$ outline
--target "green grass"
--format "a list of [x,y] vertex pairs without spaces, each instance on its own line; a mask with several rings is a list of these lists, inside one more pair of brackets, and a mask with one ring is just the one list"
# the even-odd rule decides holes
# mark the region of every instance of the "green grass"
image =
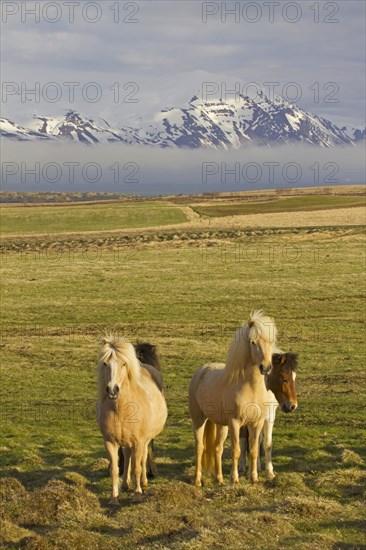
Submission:
[[151,202],[108,204],[67,206],[5,207],[0,209],[1,221],[1,233],[5,235],[20,234],[24,235],[29,234],[80,232],[93,231],[111,231],[120,229],[167,225],[179,223],[187,221],[186,216],[179,207],[155,201]]
[[201,215],[216,217],[252,214],[278,212],[292,212],[297,211],[342,208],[361,206],[365,206],[365,197],[349,196],[328,196],[315,195],[311,196],[300,196],[271,201],[255,202],[243,204],[236,202],[228,204],[222,204],[218,203],[214,205],[194,206],[195,211]]
[[[4,252],[2,298],[3,304],[0,439],[1,481],[0,515],[3,520],[1,546],[21,544],[30,548],[250,548],[349,549],[366,544],[364,514],[366,476],[364,439],[365,357],[363,325],[364,313],[364,237],[361,229],[328,230],[324,233],[308,229],[221,241],[175,242],[137,246],[133,253],[116,254],[107,243],[97,256],[78,249],[71,256],[66,248],[58,255]],[[227,485],[218,489],[208,478],[202,491],[193,488],[193,442],[187,404],[187,386],[192,372],[205,361],[223,361],[234,329],[247,317],[251,308],[262,308],[277,319],[280,347],[300,353],[297,383],[300,409],[292,415],[278,413],[274,433],[274,465],[278,476],[273,484],[266,483],[263,472],[256,487],[243,480],[236,489],[227,483],[230,464],[228,449],[225,453],[224,473]],[[110,480],[106,475],[105,451],[95,421],[97,339],[107,330],[157,343],[161,352],[169,414],[166,430],[155,440],[159,474],[140,505],[132,504],[130,495],[122,495],[120,508],[109,509]]]

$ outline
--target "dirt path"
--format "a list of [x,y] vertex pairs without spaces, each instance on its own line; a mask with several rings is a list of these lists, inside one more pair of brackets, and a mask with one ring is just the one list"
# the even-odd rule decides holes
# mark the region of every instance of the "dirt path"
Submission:
[[199,219],[200,219],[200,215],[196,212],[189,206],[180,206],[178,207],[182,210],[189,220],[190,221],[195,221]]

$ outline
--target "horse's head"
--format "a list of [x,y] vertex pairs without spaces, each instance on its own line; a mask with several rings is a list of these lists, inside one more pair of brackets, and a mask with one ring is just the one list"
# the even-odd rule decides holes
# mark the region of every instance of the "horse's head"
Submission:
[[113,400],[117,399],[124,383],[128,380],[133,381],[138,378],[140,370],[140,364],[136,356],[134,346],[122,338],[111,336],[107,336],[102,341],[103,346],[99,358],[99,387],[102,389],[104,387],[109,399]]
[[266,375],[270,374],[272,370],[272,359],[273,347],[271,343],[263,340],[250,339],[250,350],[251,356],[253,363],[259,365],[259,367],[261,374]]
[[272,369],[272,357],[275,344],[277,331],[273,319],[264,315],[259,311],[252,313],[248,322],[247,336],[249,340],[249,349],[252,363],[258,365],[262,375],[269,375]]
[[106,389],[107,394],[110,399],[114,400],[118,398],[121,388],[127,376],[127,371],[126,364],[119,361],[112,352],[109,358],[103,361],[102,366],[104,373],[104,378]]
[[293,412],[297,407],[297,396],[295,384],[297,363],[297,354],[289,352],[287,353],[275,353],[272,357],[273,370],[266,379],[267,388],[273,392],[281,407],[281,410],[286,413]]

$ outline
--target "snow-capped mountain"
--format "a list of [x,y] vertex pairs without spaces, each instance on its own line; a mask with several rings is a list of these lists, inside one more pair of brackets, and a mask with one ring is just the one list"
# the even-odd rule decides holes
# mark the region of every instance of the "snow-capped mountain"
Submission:
[[40,133],[29,128],[25,128],[9,120],[4,118],[0,118],[0,136],[7,138],[13,139],[19,141],[25,141],[46,140],[50,140],[51,138],[49,135]]
[[183,106],[164,109],[149,117],[136,119],[133,125],[120,128],[115,127],[103,119],[93,120],[71,111],[60,117],[34,115],[32,120],[26,128],[6,119],[0,119],[0,135],[20,141],[45,139],[77,141],[88,144],[95,144],[103,142],[116,142],[163,147],[238,149],[251,143],[269,146],[288,143],[305,143],[325,147],[331,147],[344,144],[351,144],[365,138],[365,131],[338,127],[327,120],[307,112],[277,96],[272,101],[262,92],[255,99],[239,94],[235,99],[223,101],[219,98],[201,99],[195,96]]
[[51,136],[55,138],[65,139],[71,141],[77,141],[88,144],[96,144],[102,142],[127,142],[128,132],[113,128],[109,125],[107,121],[100,119],[96,121],[83,117],[74,111],[68,111],[65,116],[57,117],[34,116],[30,125],[31,129],[39,134]]
[[[348,144],[354,141],[346,132],[338,128],[329,121],[306,112],[278,97],[271,101],[263,94],[256,101],[248,97],[240,96],[238,101],[225,102],[220,99],[212,99],[204,101],[195,95],[185,108],[173,108],[162,111],[156,115],[145,131],[149,131],[149,138],[155,134],[155,142],[163,147],[180,146],[195,148],[202,147],[237,149],[251,142],[268,146],[293,142],[300,142],[329,147],[341,144]],[[145,129],[142,121],[141,128]]]

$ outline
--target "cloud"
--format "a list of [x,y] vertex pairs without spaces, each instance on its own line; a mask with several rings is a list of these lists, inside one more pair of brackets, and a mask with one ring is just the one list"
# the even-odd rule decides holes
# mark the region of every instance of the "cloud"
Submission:
[[148,194],[195,193],[218,191],[238,191],[247,189],[364,183],[365,163],[363,147],[347,147],[328,149],[307,146],[255,147],[234,151],[159,149],[111,144],[89,147],[78,144],[15,143],[6,141],[3,145],[2,180],[4,190],[78,191],[82,192],[98,190],[108,192]]
[[[60,21],[50,24],[43,16],[38,24],[31,16],[22,21],[19,13],[2,24],[2,79],[6,82],[24,83],[31,89],[37,81],[42,85],[56,81],[63,89],[63,95],[57,103],[48,102],[43,95],[37,103],[30,97],[23,102],[19,93],[2,100],[2,115],[17,121],[26,120],[33,113],[51,115],[63,114],[70,107],[90,117],[102,116],[115,126],[127,124],[135,119],[165,107],[181,106],[201,90],[203,82],[226,83],[229,89],[234,82],[276,83],[275,92],[283,96],[292,82],[296,82],[302,92],[297,105],[341,125],[363,126],[365,89],[363,51],[365,31],[365,3],[356,1],[338,2],[295,2],[301,9],[301,17],[297,23],[286,21],[283,12],[286,2],[276,3],[274,22],[270,22],[265,4],[258,2],[261,16],[256,24],[245,20],[243,13],[252,17],[254,12],[245,11],[251,2],[212,2],[220,10],[204,23],[202,17],[203,2],[183,1],[114,2],[106,0],[98,3],[103,15],[95,24],[81,18],[83,2],[75,9],[75,20],[71,24],[64,10]],[[18,163],[22,158],[27,166],[37,161],[43,166],[48,163],[79,162],[79,180],[71,182],[66,179],[64,166],[60,181],[32,182],[31,176],[21,184],[21,171],[3,187],[82,190],[99,189],[149,193],[210,191],[220,189],[241,189],[279,185],[290,186],[280,170],[292,160],[301,166],[301,178],[292,185],[315,185],[314,165],[319,164],[319,185],[332,178],[332,162],[340,168],[334,178],[340,182],[364,182],[363,151],[357,148],[323,150],[299,147],[261,148],[229,153],[210,151],[165,151],[101,145],[94,149],[79,146],[5,143],[2,148],[4,161]],[[219,165],[222,161],[228,167],[239,162],[241,169],[246,162],[258,163],[262,176],[255,183],[252,172],[238,182],[222,175],[220,170],[203,181],[202,166],[203,162]],[[138,87],[137,102],[115,101],[110,87],[117,81],[122,89],[126,83],[135,82]],[[98,182],[84,181],[80,171],[89,162],[100,163],[102,176]],[[83,84],[97,82],[103,90],[102,98],[96,103],[88,101],[82,93]],[[229,14],[225,20],[221,6],[233,7],[239,4],[241,12],[238,23]],[[78,82],[75,99],[71,105],[65,91],[64,82]],[[269,181],[266,162],[281,162],[273,183]],[[110,167],[119,162],[122,172],[116,183]],[[119,7],[119,23],[114,22],[114,5]],[[133,177],[134,162],[139,174]],[[35,2],[17,3],[31,7]],[[65,10],[64,2],[57,2]]]
[[[113,22],[115,2],[97,2],[103,16],[95,23],[89,23],[81,16],[84,3],[80,2],[75,11],[75,20],[70,24],[64,1],[57,3],[63,8],[61,21],[49,24],[43,16],[38,24],[31,15],[22,23],[19,14],[8,17],[8,22],[2,25],[2,43],[3,81],[26,81],[30,86],[35,82],[96,81],[106,86],[118,81],[122,82],[135,81],[140,85],[141,103],[132,107],[135,112],[148,113],[155,105],[151,98],[164,95],[167,87],[171,89],[178,78],[185,76],[184,92],[187,100],[192,96],[191,75],[200,70],[237,77],[247,81],[288,83],[295,80],[303,90],[300,105],[319,115],[363,126],[364,73],[363,59],[365,3],[355,1],[341,2],[293,3],[301,8],[301,17],[297,23],[291,23],[284,18],[285,3],[276,4],[274,22],[270,23],[268,8],[258,2],[261,16],[257,23],[250,23],[243,17],[243,13],[253,19],[253,8],[243,11],[248,2],[212,2],[220,11],[203,23],[202,18],[203,3],[186,1],[174,2],[159,1],[119,3],[119,23]],[[19,98],[15,97],[3,106],[3,115],[15,118],[19,111],[59,113],[61,108],[68,108],[65,103],[52,105],[31,103],[19,104]],[[120,119],[123,111],[127,113],[131,111],[122,105],[89,105],[82,100],[76,108],[94,117],[108,110],[114,118]],[[322,90],[320,100],[315,102],[313,92],[309,88],[317,81],[321,88],[328,82],[338,83],[339,91],[337,107],[326,101],[326,91]],[[241,6],[239,21],[235,23],[234,16],[227,15],[226,23],[222,22],[222,6],[232,7],[237,4]],[[332,5],[339,8],[338,13],[332,14]],[[340,22],[325,23],[326,18]],[[31,7],[35,2],[22,2]],[[294,17],[290,9],[287,16]],[[313,20],[318,15],[318,24]],[[90,17],[95,16],[91,8]],[[320,13],[315,13],[317,5]]]

